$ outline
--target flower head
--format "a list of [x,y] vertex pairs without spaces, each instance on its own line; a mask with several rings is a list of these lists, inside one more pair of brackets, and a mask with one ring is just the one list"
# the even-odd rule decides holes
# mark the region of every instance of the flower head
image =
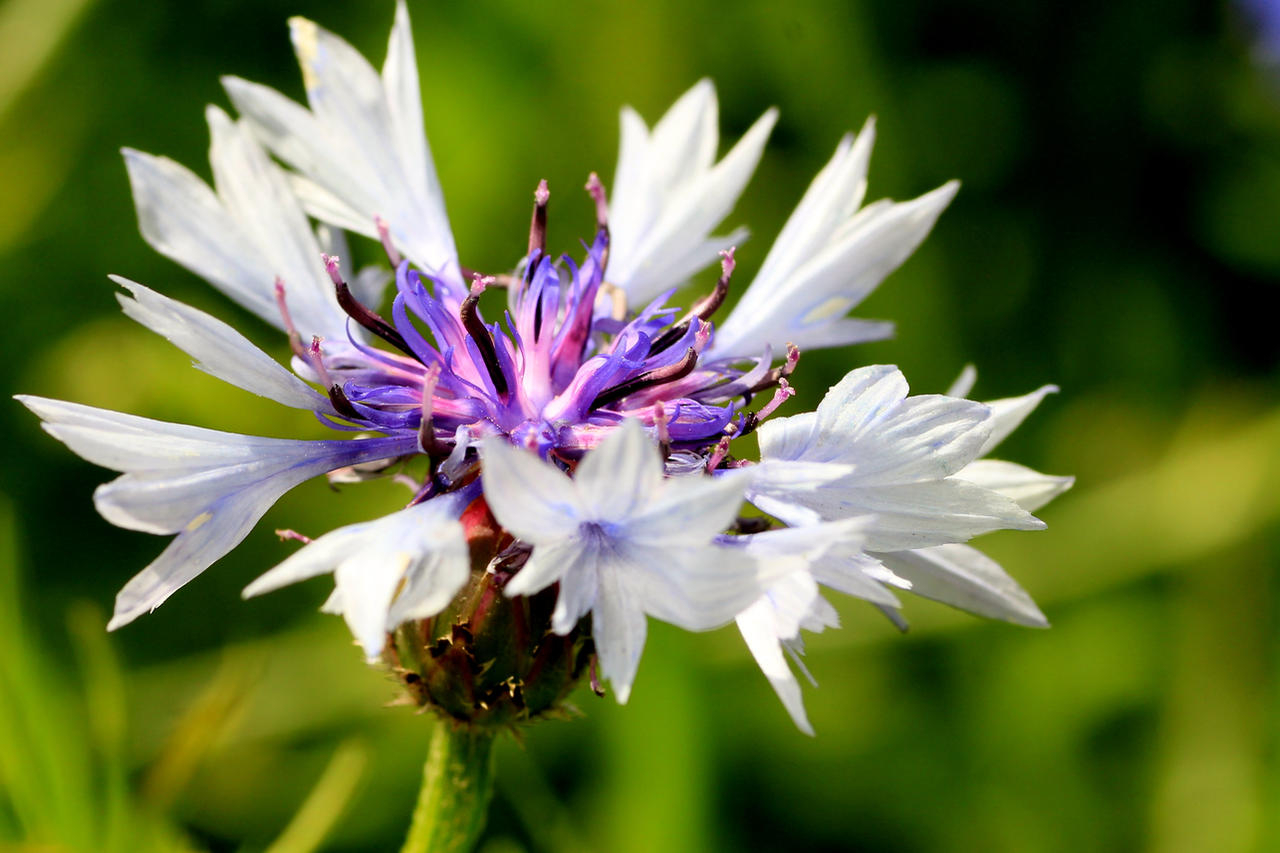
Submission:
[[[594,171],[584,187],[598,224],[579,257],[555,253],[546,245],[551,193],[544,181],[536,187],[528,238],[513,247],[511,268],[485,276],[462,265],[426,139],[408,13],[400,2],[381,73],[343,40],[302,18],[289,22],[306,89],[307,105],[233,76],[223,81],[241,119],[209,107],[213,187],[168,158],[124,150],[143,237],[282,332],[292,354],[292,373],[220,320],[119,277],[124,312],[191,355],[197,367],[247,391],[308,412],[335,431],[331,441],[292,441],[231,434],[24,396],[49,433],[89,460],[122,473],[94,495],[101,514],[117,525],[174,537],[162,554],[119,593],[112,629],[148,612],[233,548],[286,490],[322,473],[347,482],[373,479],[397,460],[414,491],[404,510],[317,536],[256,581],[247,596],[332,571],[336,587],[323,609],[343,615],[367,656],[385,660],[416,700],[468,725],[502,725],[553,712],[579,677],[598,666],[621,702],[631,693],[649,616],[698,632],[735,621],[798,725],[810,731],[784,649],[798,662],[801,632],[838,624],[820,587],[857,595],[890,612],[899,604],[889,588],[910,589],[990,616],[1036,623],[1034,604],[995,567],[959,543],[990,530],[1042,528],[1030,512],[1070,482],[982,458],[1045,394],[984,405],[952,396],[910,397],[895,367],[860,367],[833,388],[814,414],[772,417],[789,400],[800,351],[884,337],[890,326],[845,316],[917,247],[956,191],[954,181],[913,201],[863,204],[874,126],[845,138],[812,184],[722,326],[716,323],[732,293],[742,230],[715,237],[759,160],[778,114],[771,109],[718,161],[716,97],[709,81],[698,82],[651,130],[627,108],[612,198]],[[380,240],[390,269],[350,269],[344,230]],[[715,286],[683,308],[673,299],[687,278],[720,259]],[[741,458],[744,436],[759,431],[761,463]],[[744,500],[771,517],[743,518]]]

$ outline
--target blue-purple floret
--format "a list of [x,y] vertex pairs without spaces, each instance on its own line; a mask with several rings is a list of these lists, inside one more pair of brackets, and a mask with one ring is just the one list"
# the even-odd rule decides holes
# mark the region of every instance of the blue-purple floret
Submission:
[[713,338],[709,316],[723,297],[732,263],[730,258],[714,301],[709,297],[687,313],[666,305],[674,291],[666,292],[629,319],[614,316],[604,277],[609,232],[602,226],[579,267],[567,255],[554,260],[536,246],[508,282],[508,305],[501,322],[484,322],[478,298],[496,280],[475,275],[470,289],[398,263],[390,323],[362,308],[351,316],[403,351],[399,354],[373,347],[350,335],[351,349],[323,356],[336,409],[351,425],[324,418],[338,429],[369,429],[389,434],[417,433],[420,450],[436,455],[450,451],[461,427],[473,440],[500,434],[517,444],[572,460],[598,444],[622,419],[637,418],[675,448],[697,450],[750,427],[742,410],[752,393],[768,385],[769,352],[754,365],[729,362],[702,363],[701,354]]

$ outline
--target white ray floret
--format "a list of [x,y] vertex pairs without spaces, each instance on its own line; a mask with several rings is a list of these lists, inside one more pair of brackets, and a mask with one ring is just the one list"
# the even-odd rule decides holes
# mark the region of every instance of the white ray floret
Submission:
[[805,712],[800,687],[784,654],[784,647],[796,658],[802,649],[800,630],[818,631],[839,625],[834,609],[819,595],[819,579],[835,581],[838,588],[887,606],[899,606],[894,596],[862,572],[860,565],[863,519],[854,519],[722,539],[740,548],[755,559],[775,565],[789,563],[795,568],[770,586],[765,593],[735,618],[738,627],[751,653],[797,726],[808,735],[814,733]]
[[235,386],[294,408],[336,414],[328,400],[225,323],[197,309],[162,295],[142,285],[119,276],[111,276],[112,281],[129,291],[130,296],[116,294],[125,314],[168,340],[192,357],[194,366]]
[[464,505],[460,494],[444,495],[375,520],[339,528],[319,537],[245,588],[244,597],[256,596],[332,570],[336,587],[324,607],[325,612],[342,615],[370,660],[381,654],[388,633],[405,621],[428,618],[444,609],[466,582],[470,574],[470,561],[463,526],[458,520]]
[[609,204],[610,250],[607,279],[626,291],[629,306],[642,306],[667,289],[681,285],[688,277],[716,260],[719,252],[739,243],[747,236],[744,228],[723,237],[709,236],[731,211],[755,169],[777,117],[776,109],[766,111],[721,161],[715,161],[718,138],[718,109],[714,85],[704,78],[679,99],[650,131],[634,109],[622,109],[619,158]]
[[[908,385],[896,367],[872,366],[853,371],[827,393],[815,412],[787,418],[772,418],[759,428],[761,459],[747,497],[761,509],[791,524],[875,515],[865,534],[867,550],[892,551],[963,541],[994,529],[1041,529],[1044,525],[1009,498],[954,476],[980,454],[992,430],[992,411],[980,403],[938,395],[907,396]],[[853,473],[816,488],[795,488],[785,477],[786,466],[793,461],[854,466]]]
[[89,461],[123,474],[95,491],[95,506],[108,521],[120,527],[162,535],[178,534],[167,548],[120,591],[109,629],[117,628],[150,611],[240,543],[266,511],[288,490],[308,479],[340,467],[413,453],[416,443],[413,438],[381,438],[346,441],[300,441],[247,436],[157,421],[77,404],[22,395],[18,399],[44,421],[43,429]]
[[952,181],[916,199],[898,204],[885,199],[859,209],[866,192],[868,163],[874,139],[874,123],[870,119],[857,136],[846,135],[831,160],[817,176],[774,243],[754,280],[717,332],[708,357],[742,358],[757,357],[766,345],[782,353],[790,343],[805,349],[850,345],[891,336],[893,324],[848,318],[847,313],[862,301],[919,246],[956,193],[959,183]]
[[[911,582],[913,593],[983,616],[1032,627],[1048,627],[1048,621],[1025,590],[994,561],[975,548],[960,543],[873,555],[891,570]],[[981,458],[966,465],[955,476],[1006,496],[1028,512],[1034,512],[1073,485],[1074,478],[1041,474],[1027,467],[997,460]],[[991,431],[979,452],[984,456],[1016,429],[1047,395],[1058,390],[1055,386],[1047,385],[1027,395],[986,402],[993,414]],[[977,376],[972,368],[967,368],[948,393],[969,393]]]
[[272,163],[243,125],[231,121],[223,111],[211,106],[206,110],[212,139],[210,153],[216,192],[190,171],[172,160],[125,148],[124,153],[141,232],[153,248],[211,282],[237,302],[278,328],[284,328],[274,289],[277,277],[286,284],[289,312],[306,341],[314,334],[343,345],[347,339],[347,316],[338,305],[333,286],[324,269],[315,235],[280,169]]
[[488,440],[482,448],[484,490],[492,512],[505,529],[534,548],[528,561],[506,586],[506,595],[530,595],[559,581],[560,590],[552,622],[553,631],[567,635],[588,612],[603,674],[611,681],[619,702],[627,701],[645,639],[647,614],[689,630],[707,630],[729,622],[759,596],[772,579],[790,567],[771,567],[716,545],[713,540],[736,518],[746,483],[742,476],[663,478],[661,457],[637,421],[627,420],[579,464],[572,478],[527,450],[514,448],[502,440]]
[[463,287],[455,244],[446,214],[443,195],[425,135],[420,92],[409,17],[403,0],[397,6],[387,56],[381,75],[347,42],[303,17],[290,19],[291,36],[302,71],[309,109],[264,86],[229,76],[223,81],[232,102],[270,149],[297,171],[292,185],[311,215],[338,227],[376,238],[378,218],[385,222],[393,242],[410,260],[452,286]]

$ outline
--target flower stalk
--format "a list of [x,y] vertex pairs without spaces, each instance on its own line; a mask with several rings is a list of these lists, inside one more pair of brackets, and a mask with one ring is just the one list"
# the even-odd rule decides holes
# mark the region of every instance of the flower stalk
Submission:
[[422,784],[409,832],[401,853],[465,853],[472,850],[483,829],[493,789],[493,744],[495,732],[441,723],[437,726],[432,739],[424,769]]

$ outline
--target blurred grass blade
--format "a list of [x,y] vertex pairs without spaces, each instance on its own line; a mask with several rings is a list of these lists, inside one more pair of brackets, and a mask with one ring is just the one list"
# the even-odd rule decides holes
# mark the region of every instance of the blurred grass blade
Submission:
[[93,0],[7,0],[0,7],[0,123],[4,120],[9,109],[26,88],[34,81],[85,12],[92,4]]
[[142,783],[142,797],[154,806],[163,808],[172,804],[185,788],[208,755],[226,743],[242,721],[244,709],[253,685],[259,680],[262,668],[261,661],[254,657],[227,654],[205,690],[199,695],[174,727]]
[[341,743],[315,786],[298,812],[278,839],[267,849],[267,853],[309,853],[318,849],[344,812],[362,778],[368,762],[368,750],[360,741],[353,739]]

